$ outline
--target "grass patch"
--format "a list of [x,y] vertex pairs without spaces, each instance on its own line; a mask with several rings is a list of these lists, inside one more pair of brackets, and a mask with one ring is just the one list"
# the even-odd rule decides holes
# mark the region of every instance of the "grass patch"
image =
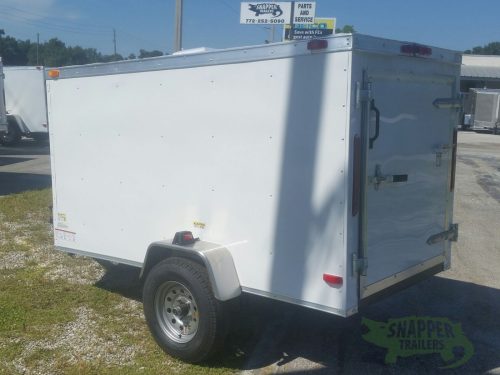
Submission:
[[[60,253],[53,248],[52,228],[50,222],[51,190],[47,189],[6,196],[0,200],[0,374],[33,373],[68,374],[219,374],[234,373],[240,360],[230,355],[209,366],[197,366],[189,365],[171,358],[161,351],[151,337],[144,320],[140,300],[140,285],[129,280],[136,277],[133,270],[125,268],[106,269],[94,260]],[[130,272],[131,276],[123,277],[124,272]],[[117,280],[113,273],[123,276]]]

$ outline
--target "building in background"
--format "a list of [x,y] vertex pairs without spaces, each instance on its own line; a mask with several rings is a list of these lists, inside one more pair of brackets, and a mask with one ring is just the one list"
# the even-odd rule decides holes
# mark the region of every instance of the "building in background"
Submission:
[[464,54],[462,57],[461,82],[461,92],[469,92],[469,89],[474,88],[500,89],[500,56],[480,55],[472,55]]

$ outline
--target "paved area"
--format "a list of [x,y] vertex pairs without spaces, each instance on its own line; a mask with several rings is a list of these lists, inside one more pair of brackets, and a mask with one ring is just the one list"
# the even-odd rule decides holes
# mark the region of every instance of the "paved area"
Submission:
[[0,196],[29,190],[45,188],[51,185],[50,169],[49,148],[48,143],[42,142],[36,142],[32,140],[24,139],[14,147],[5,147],[0,145]]
[[[500,136],[463,132],[459,134],[459,144],[456,185],[455,220],[460,226],[460,239],[453,247],[451,270],[440,274],[362,310],[359,314],[348,319],[343,319],[283,304],[272,304],[262,300],[252,300],[243,311],[241,319],[245,322],[231,342],[251,354],[243,370],[244,374],[294,373],[325,374],[420,374],[425,373],[500,374]],[[375,346],[363,340],[361,318],[365,317],[380,322],[413,315],[449,318],[453,322],[462,324],[462,330],[474,347],[474,355],[465,365],[453,370],[438,370],[445,363],[438,354],[423,355],[397,359],[397,364],[389,365],[384,364],[386,350]]]

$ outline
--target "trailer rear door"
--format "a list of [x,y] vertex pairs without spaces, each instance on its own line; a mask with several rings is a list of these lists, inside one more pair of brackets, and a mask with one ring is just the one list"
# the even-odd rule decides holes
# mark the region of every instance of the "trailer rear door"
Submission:
[[[380,71],[373,70],[367,74],[371,87],[371,99],[369,122],[371,145],[367,152],[366,211],[366,254],[367,262],[366,275],[361,277],[361,297],[367,297],[403,280],[429,269],[441,266],[445,261],[448,241],[439,241],[433,245],[426,244],[430,237],[448,230],[450,225],[447,210],[450,194],[451,154],[455,114],[456,110],[436,108],[433,103],[436,98],[450,98],[456,96],[456,80],[452,70],[448,76],[441,74],[429,74],[431,62],[418,73],[418,64],[407,71],[399,73],[386,70],[389,62],[380,57]],[[379,133],[376,138],[377,112]]]

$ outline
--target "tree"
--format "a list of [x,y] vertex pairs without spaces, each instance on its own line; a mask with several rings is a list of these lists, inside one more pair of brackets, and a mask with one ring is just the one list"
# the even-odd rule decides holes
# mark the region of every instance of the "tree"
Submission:
[[26,65],[28,61],[27,55],[29,48],[29,41],[24,41],[26,42],[19,41],[12,37],[8,36],[4,37],[0,37],[0,55],[4,64],[7,65]]
[[138,58],[145,58],[150,57],[163,56],[163,52],[157,50],[149,51],[142,49],[140,49]]
[[[48,41],[38,45],[38,64],[44,65],[50,67],[72,65],[80,65],[101,62],[108,62],[124,60],[123,56],[119,54],[104,55],[93,48],[84,48],[80,46],[66,46],[66,44],[57,38],[53,38]],[[37,64],[37,43],[33,43],[29,40],[21,40],[5,35],[4,29],[0,29],[0,55],[5,65],[16,65],[20,66]],[[156,50],[148,51],[141,48],[139,58],[162,56],[163,52]],[[135,59],[136,55],[132,53],[128,57],[128,59]]]
[[353,25],[346,25],[341,28],[336,28],[336,33],[356,33],[356,31]]
[[473,50],[468,50],[464,51],[465,54],[469,54],[488,55],[500,55],[500,42],[493,42],[481,47],[482,46],[477,46],[472,49]]

